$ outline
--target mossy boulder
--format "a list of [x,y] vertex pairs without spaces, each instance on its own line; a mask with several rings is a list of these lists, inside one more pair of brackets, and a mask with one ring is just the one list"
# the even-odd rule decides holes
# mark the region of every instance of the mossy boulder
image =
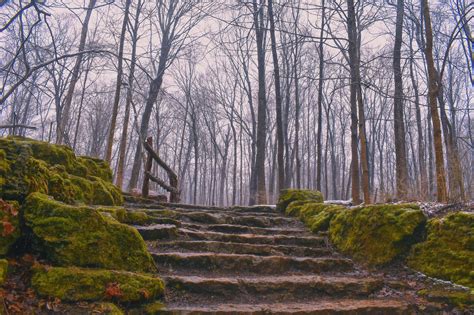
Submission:
[[16,242],[21,235],[19,217],[18,202],[7,202],[1,199],[0,200],[0,257],[5,256]]
[[121,191],[111,183],[112,174],[110,168],[106,162],[88,157],[76,157],[73,151],[68,147],[19,137],[0,138],[0,184],[0,198],[11,200],[23,201],[29,193],[40,192],[51,196],[58,200],[68,203],[77,203],[115,205],[123,204],[123,197]]
[[99,303],[93,308],[92,312],[95,313],[99,314],[116,315],[125,315],[125,312],[116,305],[114,303],[106,302],[102,302],[104,303]]
[[280,191],[280,194],[276,209],[277,211],[284,212],[289,204],[294,201],[298,201],[317,202],[322,203],[324,200],[322,193],[318,191],[309,190],[301,189],[284,189]]
[[147,272],[155,271],[155,266],[152,258],[147,249],[143,239],[135,228],[120,223],[102,214],[96,209],[84,206],[71,206],[51,199],[47,196],[39,193],[32,193],[27,198],[22,208],[25,224],[31,231],[31,244],[33,252],[39,253],[51,262],[63,266],[76,266]]
[[128,210],[122,207],[100,207],[96,209],[102,213],[108,214],[111,217],[122,223],[134,225],[148,225],[154,222],[154,218],[149,215],[144,211],[136,210]]
[[5,282],[7,277],[8,269],[8,261],[5,259],[0,259],[0,286],[2,286]]
[[289,216],[299,216],[301,208],[309,202],[305,200],[297,200],[299,201],[294,201],[288,204],[288,205],[285,210],[285,214]]
[[64,301],[72,302],[79,301],[100,301],[107,300],[118,301],[124,303],[138,303],[156,299],[162,295],[164,291],[164,284],[162,280],[151,275],[128,272],[99,269],[86,269],[74,267],[47,267],[42,266],[34,268],[31,283],[32,288],[41,296],[58,298]]
[[454,213],[442,218],[436,218],[429,220],[427,227],[427,238],[424,242],[417,244],[413,247],[407,260],[408,265],[412,268],[433,277],[451,281],[474,289],[474,213],[459,212]]
[[330,222],[334,216],[343,211],[347,210],[345,207],[338,205],[321,204],[316,207],[320,210],[317,212],[313,212],[313,214],[305,219],[305,223],[312,232],[315,233],[322,231],[327,231],[329,228]]
[[354,259],[364,263],[370,266],[382,266],[390,263],[408,252],[412,244],[419,240],[426,222],[426,219],[422,212],[417,205],[408,204],[386,205],[374,205],[345,210],[338,213],[332,218],[329,228],[329,234],[331,242],[343,253],[351,255]]

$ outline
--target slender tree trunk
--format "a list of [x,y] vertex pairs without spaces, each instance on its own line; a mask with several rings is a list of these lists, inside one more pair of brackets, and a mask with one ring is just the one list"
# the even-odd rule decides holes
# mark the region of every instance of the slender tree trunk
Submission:
[[275,32],[275,27],[273,7],[273,0],[268,0],[268,12],[270,23],[270,29],[271,45],[273,61],[275,82],[275,99],[276,103],[277,135],[277,153],[278,175],[278,190],[285,188],[285,180],[284,157],[284,137],[283,132],[282,109],[282,102],[280,80],[280,74],[278,58],[277,47]]
[[[79,54],[76,58],[74,66],[71,74],[71,78],[67,93],[64,102],[62,106],[61,117],[59,123],[57,127],[57,134],[56,143],[61,144],[65,141],[68,143],[70,142],[66,133],[70,118],[70,113],[75,87],[79,79],[80,74],[80,70],[82,63],[83,58],[83,54]],[[89,23],[92,12],[96,4],[97,0],[90,0],[87,9],[85,18],[83,22],[78,50],[79,51],[83,51],[85,47]]]
[[118,114],[118,110],[120,99],[123,71],[123,57],[125,40],[126,30],[129,18],[129,10],[132,0],[126,0],[125,5],[125,9],[122,27],[120,37],[119,49],[118,53],[117,62],[118,62],[117,71],[116,87],[115,91],[113,107],[111,120],[107,142],[106,152],[105,156],[105,160],[110,163],[112,158],[112,151],[114,139],[114,135],[116,127],[116,122]]
[[403,37],[404,2],[405,0],[397,0],[397,6],[396,29],[393,59],[393,67],[395,88],[394,97],[394,134],[396,165],[396,176],[397,198],[401,200],[406,199],[408,187],[408,181],[407,158],[405,133],[403,100],[404,96],[403,91],[403,86],[401,64],[401,48]]
[[433,126],[433,136],[435,151],[436,177],[437,189],[437,198],[438,202],[447,202],[447,193],[445,173],[443,150],[440,120],[437,105],[437,97],[439,90],[433,56],[433,38],[429,5],[427,0],[422,0],[423,12],[425,27],[426,41],[425,52],[428,70],[429,98],[430,109]]
[[350,71],[351,80],[350,91],[351,117],[351,176],[352,200],[354,204],[359,204],[362,202],[360,198],[359,158],[358,155],[358,117],[357,96],[358,90],[357,83],[357,38],[354,1],[352,0],[347,0],[348,12],[347,24],[348,31],[349,49]]
[[317,127],[317,146],[316,181],[316,189],[321,192],[321,168],[322,160],[321,162],[322,154],[322,109],[323,95],[324,73],[324,49],[323,40],[325,20],[325,0],[322,0],[322,10],[320,31],[319,52],[319,71],[318,94],[318,102],[317,106],[318,110]]
[[265,176],[265,162],[266,140],[266,98],[265,67],[264,27],[263,26],[263,2],[261,1],[257,5],[257,0],[253,0],[253,5],[254,25],[256,34],[258,63],[258,80],[259,84],[258,99],[257,122],[257,147],[255,167],[256,167],[256,186],[255,199],[258,204],[264,204],[267,202]]
[[137,6],[132,33],[132,47],[130,65],[130,70],[128,78],[128,86],[126,99],[124,119],[119,150],[119,156],[117,166],[116,185],[122,189],[123,185],[123,181],[126,157],[127,155],[127,142],[128,126],[129,122],[131,105],[133,96],[133,91],[134,79],[136,63],[136,56],[138,36],[139,23],[139,19],[141,11],[142,1],[138,0]]

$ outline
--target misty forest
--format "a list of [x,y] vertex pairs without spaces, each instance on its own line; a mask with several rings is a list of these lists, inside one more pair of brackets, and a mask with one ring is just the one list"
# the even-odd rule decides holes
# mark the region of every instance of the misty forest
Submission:
[[0,314],[92,314],[269,314],[467,314],[474,309],[474,4],[468,0],[82,0],[0,0],[0,261]]

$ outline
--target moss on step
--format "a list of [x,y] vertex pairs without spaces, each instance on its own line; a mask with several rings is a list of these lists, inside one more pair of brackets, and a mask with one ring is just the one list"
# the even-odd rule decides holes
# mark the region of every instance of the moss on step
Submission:
[[5,282],[7,277],[8,269],[8,261],[5,259],[0,259],[0,286],[2,286]]
[[123,198],[120,190],[111,183],[111,170],[107,163],[99,160],[86,157],[76,157],[73,151],[67,147],[19,137],[0,138],[0,184],[0,198],[21,201],[31,192],[40,192],[51,196],[58,200],[69,203],[78,202],[92,204],[119,205],[123,203]]
[[338,213],[332,218],[329,228],[329,235],[332,242],[338,249],[344,253],[352,255],[355,259],[368,265],[375,266],[386,265],[408,252],[410,246],[418,240],[426,221],[426,219],[421,210],[415,205],[409,204],[385,205],[374,205],[345,210]]
[[101,314],[114,315],[125,315],[125,312],[116,305],[113,303],[102,302],[104,303],[99,303],[93,307],[93,313]]
[[454,305],[462,309],[466,307],[474,304],[474,293],[467,290],[449,290],[443,289],[432,288],[428,289],[423,289],[417,292],[417,294],[431,301],[443,303],[446,303],[450,305]]
[[10,250],[15,243],[21,235],[18,204],[16,201],[11,202],[7,202],[1,199],[0,200],[0,257],[5,256]]
[[48,196],[38,193],[33,193],[28,196],[22,209],[26,226],[31,229],[32,237],[32,250],[54,263],[65,266],[75,265],[85,267],[92,267],[147,272],[155,271],[155,266],[143,240],[136,229],[100,214],[98,210],[86,206],[77,207],[68,205],[52,200]]
[[150,275],[134,273],[122,271],[116,271],[100,269],[86,269],[74,267],[46,267],[42,266],[34,268],[31,282],[32,288],[41,296],[58,298],[64,301],[74,302],[77,301],[94,301],[111,300],[126,303],[132,302],[133,303],[143,302],[156,299],[162,295],[164,291],[164,285],[163,281]]
[[134,210],[128,210],[122,207],[100,207],[96,208],[99,212],[108,214],[112,217],[118,221],[122,223],[134,225],[147,225],[153,223],[155,220],[144,211]]
[[323,203],[324,199],[322,193],[318,191],[299,189],[282,189],[280,193],[279,199],[277,205],[276,210],[281,212],[285,212],[287,207],[291,202],[296,201],[303,201]]
[[429,221],[427,227],[427,240],[414,246],[411,251],[407,261],[409,266],[430,276],[451,281],[474,289],[474,213],[458,212],[447,216],[443,218],[434,218]]

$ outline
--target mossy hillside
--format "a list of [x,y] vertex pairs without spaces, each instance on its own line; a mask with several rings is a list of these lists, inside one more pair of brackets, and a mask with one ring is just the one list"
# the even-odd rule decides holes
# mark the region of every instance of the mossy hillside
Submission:
[[51,262],[63,266],[71,266],[92,267],[143,272],[152,272],[156,270],[152,257],[148,252],[145,244],[137,230],[101,214],[98,210],[85,206],[75,207],[51,199],[47,196],[39,193],[32,193],[27,198],[22,208],[25,224],[31,231],[32,240],[31,244],[33,252],[40,254]]
[[0,174],[2,178],[0,182],[0,198],[23,201],[30,192],[39,192],[47,194],[58,200],[69,203],[78,202],[92,204],[119,205],[123,203],[123,198],[120,190],[111,183],[111,171],[106,162],[86,157],[76,157],[71,149],[67,147],[18,137],[11,137],[7,138],[0,138]]
[[160,297],[164,291],[164,284],[162,280],[150,275],[121,271],[117,271],[98,269],[88,269],[73,267],[41,267],[34,268],[31,283],[33,289],[41,296],[58,298],[64,301],[74,302],[79,301],[100,301],[107,300],[118,301],[122,303],[139,303],[154,300]]
[[280,194],[276,209],[277,211],[284,212],[289,204],[294,201],[300,201],[317,202],[322,203],[324,200],[322,193],[318,191],[309,190],[301,189],[284,189],[280,191]]
[[0,200],[0,257],[5,256],[20,237],[21,235],[19,215],[18,207],[18,203],[14,201],[12,202],[7,202],[1,199]]
[[329,234],[331,242],[342,252],[353,256],[357,260],[371,266],[378,266],[385,265],[393,261],[409,251],[411,245],[419,239],[422,230],[427,220],[417,205],[407,204],[399,204],[397,205],[375,205],[360,207],[339,212],[332,218],[329,228]]
[[7,277],[8,269],[8,261],[5,259],[0,259],[0,286],[2,286],[5,282]]
[[430,276],[451,281],[474,289],[474,213],[459,212],[454,213],[442,218],[436,218],[429,220],[427,227],[427,238],[424,242],[417,244],[413,247],[407,260],[409,266]]

